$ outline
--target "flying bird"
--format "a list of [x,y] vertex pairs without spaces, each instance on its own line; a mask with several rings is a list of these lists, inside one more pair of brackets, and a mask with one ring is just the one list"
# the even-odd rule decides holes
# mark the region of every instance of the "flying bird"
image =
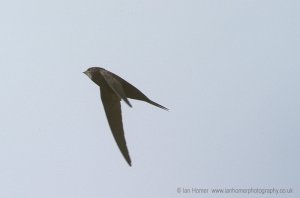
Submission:
[[127,147],[123,128],[121,110],[121,103],[120,105],[121,98],[128,106],[132,107],[131,103],[129,102],[128,98],[144,101],[163,109],[168,110],[167,108],[151,100],[145,95],[135,87],[128,82],[123,79],[115,74],[109,71],[99,67],[92,67],[87,69],[84,73],[95,83],[100,87],[101,98],[109,125],[112,132],[114,138],[123,156],[129,165],[131,167],[131,161]]

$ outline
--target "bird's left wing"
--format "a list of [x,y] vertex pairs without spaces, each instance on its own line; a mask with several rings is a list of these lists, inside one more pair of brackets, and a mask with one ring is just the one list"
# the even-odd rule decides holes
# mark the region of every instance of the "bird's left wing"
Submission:
[[129,165],[131,166],[131,161],[127,147],[123,128],[121,110],[120,98],[107,86],[101,86],[100,89],[101,93],[101,97],[106,114],[107,119],[115,140],[122,154],[126,160]]

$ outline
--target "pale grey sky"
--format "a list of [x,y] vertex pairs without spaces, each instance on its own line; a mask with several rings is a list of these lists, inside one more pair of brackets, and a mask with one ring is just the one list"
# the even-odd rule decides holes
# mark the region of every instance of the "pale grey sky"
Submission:
[[[279,195],[281,197],[299,197],[300,171],[299,155],[300,107],[300,57],[300,2],[295,0],[200,1],[158,0],[101,1],[97,0],[81,1],[62,0],[43,1],[31,0],[0,1],[0,58],[1,119],[0,132],[0,198],[41,198],[156,197],[233,197],[232,194],[217,195],[211,194],[178,194],[176,188],[293,188],[294,194]],[[133,167],[127,165],[113,140],[100,99],[99,89],[82,72],[92,66],[101,66],[119,75],[137,87],[153,100],[169,108],[169,113],[146,103],[130,100],[134,108],[128,108],[122,101],[124,129]],[[262,197],[260,194],[235,194],[234,197]]]

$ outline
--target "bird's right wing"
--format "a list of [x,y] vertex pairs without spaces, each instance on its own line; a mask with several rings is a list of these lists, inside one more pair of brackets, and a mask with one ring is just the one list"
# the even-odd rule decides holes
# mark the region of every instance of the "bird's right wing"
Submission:
[[151,100],[144,94],[138,89],[134,86],[122,78],[115,74],[112,74],[115,80],[116,78],[118,82],[121,83],[122,86],[124,91],[125,91],[127,97],[133,99],[144,101],[149,103],[160,108],[168,111],[168,108],[165,107]]
[[101,73],[105,80],[109,86],[115,93],[117,95],[121,98],[131,107],[133,107],[132,106],[127,98],[127,97],[121,83],[117,80],[119,79],[114,78],[109,71],[103,70],[101,70]]
[[100,89],[101,93],[101,97],[106,114],[107,119],[115,140],[122,154],[126,160],[129,165],[131,166],[131,161],[127,147],[123,128],[121,110],[120,98],[107,86],[101,86]]

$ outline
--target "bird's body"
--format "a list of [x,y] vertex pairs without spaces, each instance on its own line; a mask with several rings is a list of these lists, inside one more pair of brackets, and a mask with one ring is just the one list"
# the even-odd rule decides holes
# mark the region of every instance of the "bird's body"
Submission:
[[132,106],[127,98],[129,98],[144,101],[163,109],[168,110],[167,108],[151,100],[135,87],[120,77],[115,74],[104,69],[99,67],[92,67],[84,72],[88,77],[100,87],[101,97],[108,121],[115,140],[122,154],[126,160],[131,167],[131,161],[128,150],[126,144],[123,127],[122,120],[120,99],[124,100],[131,108]]

